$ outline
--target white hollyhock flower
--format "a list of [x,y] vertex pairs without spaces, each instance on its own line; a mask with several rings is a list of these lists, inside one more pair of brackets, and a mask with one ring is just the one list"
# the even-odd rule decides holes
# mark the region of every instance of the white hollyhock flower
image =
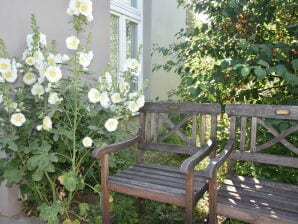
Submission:
[[44,58],[43,53],[39,50],[37,51],[35,51],[33,55],[33,57],[35,60],[37,65],[41,65],[43,62]]
[[133,58],[129,58],[128,60],[127,58],[126,65],[128,69],[136,70],[138,68],[138,64],[139,65],[137,60]]
[[113,95],[112,93],[111,100],[113,103],[120,103],[122,101],[121,97],[119,93],[114,93]]
[[47,58],[47,61],[50,66],[55,66],[56,64],[55,59],[55,55],[50,53]]
[[25,123],[26,119],[24,115],[25,114],[19,113],[15,113],[13,114],[12,115],[10,121],[13,125],[19,127],[23,125]]
[[82,141],[83,146],[87,148],[92,146],[93,142],[93,141],[90,137],[86,136],[88,137],[85,137]]
[[28,85],[31,85],[36,82],[36,78],[35,74],[31,73],[33,72],[29,72],[25,74],[23,78],[24,83]]
[[110,104],[110,100],[107,92],[104,92],[100,94],[100,103],[102,107],[107,108],[108,108]]
[[98,103],[100,100],[100,95],[101,95],[99,91],[97,89],[93,88],[88,92],[88,98],[91,103]]
[[6,112],[7,111],[12,110],[16,110],[18,105],[16,102],[8,102],[6,106],[5,107]]
[[141,95],[137,100],[136,102],[139,108],[143,107],[145,103],[145,99],[144,95]]
[[85,67],[89,66],[93,58],[93,52],[91,51],[87,52],[89,53],[80,52],[79,55],[79,64],[83,66],[84,67]]
[[92,1],[88,0],[80,0],[79,12],[83,15],[86,16],[89,22],[92,21],[93,17],[92,14],[92,3],[93,5]]
[[61,102],[61,98],[59,98],[57,93],[55,92],[51,92],[48,99],[48,103],[53,105],[54,104]]
[[129,90],[129,84],[127,82],[123,81],[119,83],[119,89],[121,93],[124,93]]
[[3,73],[9,71],[11,68],[10,60],[5,58],[0,58],[0,72]]
[[47,61],[49,65],[54,66],[57,64],[61,64],[63,62],[62,55],[60,54],[55,55],[50,53],[48,57],[47,56]]
[[133,101],[130,101],[128,104],[128,109],[133,113],[137,112],[139,109],[139,107],[137,103]]
[[37,131],[41,131],[42,129],[42,125],[37,125],[36,128]]
[[67,13],[72,16],[75,15],[79,15],[80,1],[78,0],[70,0],[69,5],[69,7],[67,9]]
[[50,66],[46,69],[45,74],[45,76],[48,80],[50,82],[58,82],[62,77],[62,72],[60,68],[61,67],[55,66]]
[[77,50],[79,45],[80,41],[76,36],[69,36],[71,37],[67,37],[66,40],[66,44],[67,48],[73,50]]
[[14,70],[9,70],[2,74],[2,76],[4,79],[5,80],[8,82],[12,82],[11,83],[16,81],[17,77],[17,72],[16,70],[12,71]]
[[31,90],[31,93],[34,95],[40,96],[44,94],[45,92],[44,88],[41,84],[37,83],[35,84],[34,84]]
[[47,116],[43,118],[43,122],[42,127],[44,130],[48,131],[52,129],[52,121],[50,117]]
[[110,132],[112,132],[116,130],[118,126],[118,120],[113,118],[111,118],[107,120],[104,125],[106,129]]
[[25,60],[26,64],[30,65],[34,65],[36,62],[35,58],[30,56],[31,57],[27,57]]

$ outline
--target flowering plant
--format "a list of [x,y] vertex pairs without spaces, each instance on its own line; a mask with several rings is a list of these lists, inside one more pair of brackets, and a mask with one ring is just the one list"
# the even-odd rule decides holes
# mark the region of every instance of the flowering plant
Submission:
[[[26,37],[27,46],[20,60],[8,59],[4,44],[0,41],[0,137],[0,149],[6,151],[7,157],[0,159],[0,167],[5,168],[0,173],[0,178],[7,179],[8,185],[16,183],[20,185],[20,198],[29,204],[32,210],[37,210],[41,219],[50,223],[59,223],[60,219],[67,223],[78,223],[86,218],[89,207],[87,203],[80,203],[75,206],[75,199],[77,192],[88,187],[98,193],[97,177],[93,179],[94,161],[90,161],[90,151],[94,147],[113,142],[124,127],[120,121],[136,113],[144,103],[144,97],[140,91],[134,91],[131,86],[139,72],[139,63],[134,59],[127,59],[127,70],[116,76],[106,73],[98,77],[95,87],[83,84],[93,57],[93,52],[88,49],[89,39],[84,37],[84,26],[93,20],[91,0],[70,0],[67,12],[71,17],[75,35],[66,38],[66,45],[70,52],[70,55],[63,55],[56,52],[54,47],[50,50],[47,44],[46,35],[40,32],[34,16],[31,20],[33,33]],[[78,212],[73,211],[73,207],[78,207]]]

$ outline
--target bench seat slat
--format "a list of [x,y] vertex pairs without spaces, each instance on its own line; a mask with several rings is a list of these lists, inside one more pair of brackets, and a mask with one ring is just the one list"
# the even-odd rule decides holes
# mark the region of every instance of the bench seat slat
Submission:
[[[245,177],[237,177],[229,176],[230,179],[226,179],[218,192],[218,206],[217,210],[218,214],[234,218],[251,223],[297,223],[298,217],[298,196],[290,198],[295,194],[291,191],[287,191],[288,187],[297,188],[293,185],[271,182]],[[281,190],[285,194],[281,195]]]
[[[132,169],[128,169],[116,175],[118,176],[122,175],[126,176],[124,175],[132,176],[129,178],[140,178],[138,179],[149,177],[147,178],[156,179],[162,179],[166,181],[170,184],[183,184],[181,185],[185,186],[185,177],[174,177],[166,175],[160,175],[157,173],[143,172],[145,171],[139,170],[136,171]],[[199,178],[195,178],[195,183],[199,184],[202,180],[202,178],[198,177]]]
[[[132,189],[141,190],[144,192],[163,194],[165,194],[172,198],[179,197],[185,197],[185,175],[176,168],[163,166],[152,164],[137,164],[114,175],[109,177],[108,184],[111,189],[115,188],[119,189],[122,185],[131,191]],[[207,190],[208,186],[208,180],[205,178],[200,176],[198,172],[195,176],[194,186],[195,192],[195,197],[200,197]]]
[[[274,191],[276,195],[284,195],[287,197],[293,198],[297,198],[297,202],[298,200],[298,191],[298,187],[294,185],[275,182],[271,181],[261,180],[254,178],[249,178],[241,176],[228,175],[228,179],[224,179],[224,184],[227,185],[241,187],[247,189],[251,189],[255,191],[259,191],[261,190],[263,192],[270,193]],[[278,188],[278,191],[275,190]]]
[[[155,173],[160,175],[164,175],[172,177],[179,177],[180,179],[185,177],[185,173],[184,175],[178,168],[160,165],[155,164],[151,164],[141,163],[142,164],[137,164],[131,167],[133,169],[139,170],[144,172]],[[203,177],[204,175],[202,171],[195,171],[195,178],[198,182],[198,179],[201,179],[202,175]]]

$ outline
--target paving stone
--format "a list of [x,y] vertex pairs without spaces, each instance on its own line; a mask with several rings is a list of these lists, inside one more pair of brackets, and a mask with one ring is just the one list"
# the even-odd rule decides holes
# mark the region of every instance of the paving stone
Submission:
[[42,224],[44,223],[40,221],[36,218],[30,218],[22,216],[16,216],[12,217],[0,216],[0,224]]

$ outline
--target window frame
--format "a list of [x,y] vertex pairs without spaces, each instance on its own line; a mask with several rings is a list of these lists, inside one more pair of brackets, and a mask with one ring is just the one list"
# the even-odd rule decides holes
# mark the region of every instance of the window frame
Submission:
[[[110,13],[115,16],[119,18],[119,28],[118,32],[119,36],[119,47],[118,45],[119,53],[119,61],[118,68],[120,72],[125,70],[125,63],[127,58],[126,37],[127,37],[126,28],[127,20],[137,24],[137,48],[140,49],[140,46],[143,46],[143,0],[136,0],[136,7],[130,6],[124,3],[120,0],[110,0]],[[138,78],[138,88],[139,90],[143,82],[143,73],[142,71]],[[143,68],[143,54],[142,49],[139,56],[139,62]]]

